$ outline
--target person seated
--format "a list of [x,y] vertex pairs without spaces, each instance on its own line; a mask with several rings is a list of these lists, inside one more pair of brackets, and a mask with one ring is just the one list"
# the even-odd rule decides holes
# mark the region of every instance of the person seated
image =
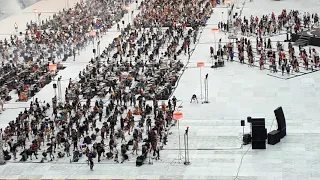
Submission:
[[198,100],[196,94],[193,94],[190,102],[191,104],[195,99],[198,104]]

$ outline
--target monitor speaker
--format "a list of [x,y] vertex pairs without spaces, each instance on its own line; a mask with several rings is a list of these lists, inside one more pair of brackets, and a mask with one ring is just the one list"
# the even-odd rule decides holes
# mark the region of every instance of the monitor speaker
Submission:
[[281,138],[280,137],[280,131],[276,130],[274,130],[268,133],[268,144],[273,145],[277,144],[278,143],[279,143]]

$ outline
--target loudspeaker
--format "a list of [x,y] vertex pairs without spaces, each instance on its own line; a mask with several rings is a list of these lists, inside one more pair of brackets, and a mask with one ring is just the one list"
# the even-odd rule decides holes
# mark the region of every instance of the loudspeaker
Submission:
[[274,114],[275,114],[278,126],[278,131],[280,131],[280,138],[283,138],[286,134],[286,125],[285,118],[282,107],[281,106],[279,107],[278,108],[274,110]]
[[138,4],[138,1],[135,2]]
[[245,134],[243,137],[243,145],[247,145],[247,144],[251,143],[252,139],[250,134]]
[[265,124],[265,119],[263,118],[248,118],[251,119],[251,124],[252,142],[252,149],[266,149],[267,129],[266,131]]
[[276,117],[278,125],[278,130],[280,131],[286,127],[285,118],[282,107],[278,107],[278,108],[274,110],[274,113]]
[[265,127],[263,126],[252,126],[252,141],[266,141],[267,137],[267,131]]
[[241,126],[245,126],[245,121],[243,120],[241,120]]
[[93,53],[95,54],[96,53],[96,49],[93,49]]
[[252,141],[252,149],[266,149],[266,141]]
[[249,115],[247,118],[247,122],[250,123],[251,123],[251,119],[252,119]]
[[138,167],[143,165],[144,160],[145,160],[142,156],[138,156],[136,160],[136,166],[138,166]]
[[57,86],[54,82],[53,87],[55,90],[57,87]]
[[259,141],[265,141],[267,138],[267,131],[265,127],[265,119],[263,118],[251,118],[251,127],[252,137],[252,141],[256,140]]
[[280,131],[276,130],[269,132],[268,135],[268,144],[273,145],[278,144],[276,143],[280,142]]
[[125,22],[123,20],[122,22],[123,26]]
[[253,126],[265,126],[265,118],[251,118],[252,127]]

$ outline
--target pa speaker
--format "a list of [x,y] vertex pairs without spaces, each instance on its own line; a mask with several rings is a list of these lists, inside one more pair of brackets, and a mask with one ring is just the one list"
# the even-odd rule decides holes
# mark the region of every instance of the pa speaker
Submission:
[[252,119],[249,115],[247,118],[247,122],[250,123],[251,123],[251,119]]
[[276,143],[280,142],[280,131],[276,130],[269,132],[268,135],[268,144],[273,145],[278,144]]
[[93,53],[95,54],[96,53],[96,49],[93,49]]
[[259,127],[259,126],[254,127],[253,125],[252,128],[252,141],[265,141],[267,138],[267,131],[265,127],[263,126]]
[[278,108],[274,110],[274,114],[275,114],[278,125],[278,130],[280,131],[285,128],[286,128],[285,116],[284,115],[282,107],[278,107]]
[[53,87],[55,90],[57,87],[57,86],[54,82]]
[[278,126],[278,131],[280,131],[280,138],[283,138],[286,134],[286,123],[285,118],[282,107],[278,107],[278,108],[274,110],[274,114],[275,114]]
[[266,149],[266,141],[252,141],[252,149]]
[[265,118],[251,118],[252,127],[253,126],[265,126]]
[[247,144],[251,143],[252,139],[250,134],[247,134],[243,135],[243,145],[247,145]]
[[243,120],[241,120],[241,126],[245,126],[245,121]]

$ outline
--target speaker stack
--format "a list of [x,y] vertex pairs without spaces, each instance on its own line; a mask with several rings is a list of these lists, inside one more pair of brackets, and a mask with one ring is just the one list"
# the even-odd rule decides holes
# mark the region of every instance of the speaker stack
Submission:
[[251,118],[252,143],[252,149],[266,149],[267,131],[267,130],[265,127],[265,118]]
[[[286,136],[286,123],[285,118],[282,107],[278,107],[278,108],[274,110],[274,112],[277,122],[278,125],[278,129],[272,131],[267,134],[267,130],[265,127],[265,118],[257,118],[247,117],[247,122],[251,124],[251,136],[250,138],[250,134],[245,134],[243,135],[243,139],[244,145],[250,143],[250,139],[252,144],[252,149],[266,149],[266,142],[268,139],[268,144],[273,145],[279,143],[281,139],[285,136]],[[245,122],[243,119],[241,122],[241,126],[245,126]]]
[[276,130],[274,130],[268,133],[268,144],[273,145],[274,145],[280,142],[281,139],[285,136],[286,136],[286,123],[285,118],[282,107],[278,107],[278,108],[274,110],[274,113],[277,121],[278,127],[278,129]]

